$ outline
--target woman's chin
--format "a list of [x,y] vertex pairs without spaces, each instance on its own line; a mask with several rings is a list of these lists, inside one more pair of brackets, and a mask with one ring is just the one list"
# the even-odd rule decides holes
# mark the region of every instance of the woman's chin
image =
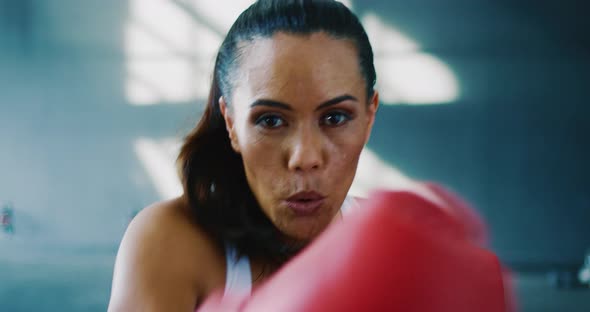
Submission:
[[274,219],[273,222],[279,231],[290,240],[305,242],[313,240],[325,230],[329,225],[334,217],[329,209],[323,210],[323,209],[312,215],[308,216],[294,215],[290,213],[280,214],[281,217]]
[[291,239],[297,241],[304,242],[308,242],[312,240],[318,236],[325,229],[328,224],[319,224],[315,223],[311,224],[300,224],[303,222],[299,222],[299,224],[295,225],[285,228],[281,229],[281,232]]

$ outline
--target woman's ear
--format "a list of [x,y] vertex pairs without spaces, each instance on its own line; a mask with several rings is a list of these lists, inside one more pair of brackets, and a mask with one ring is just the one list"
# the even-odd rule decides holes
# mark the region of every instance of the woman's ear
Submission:
[[240,152],[236,134],[234,121],[232,111],[228,106],[223,96],[219,97],[219,105],[221,113],[225,121],[226,129],[228,133],[231,144],[234,151],[238,153]]
[[367,127],[366,131],[365,144],[367,144],[368,143],[374,122],[375,118],[375,115],[378,109],[379,103],[379,95],[378,91],[374,91],[367,108]]

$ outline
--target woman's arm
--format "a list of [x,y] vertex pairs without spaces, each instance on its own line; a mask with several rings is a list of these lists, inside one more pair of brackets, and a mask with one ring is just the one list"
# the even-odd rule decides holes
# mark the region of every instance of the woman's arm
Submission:
[[204,294],[204,288],[208,263],[212,257],[208,254],[211,248],[202,248],[209,245],[206,238],[190,220],[187,215],[182,213],[175,203],[171,201],[154,205],[145,209],[135,217],[128,227],[120,246],[115,265],[109,308],[108,312],[129,311],[193,311],[197,302]]

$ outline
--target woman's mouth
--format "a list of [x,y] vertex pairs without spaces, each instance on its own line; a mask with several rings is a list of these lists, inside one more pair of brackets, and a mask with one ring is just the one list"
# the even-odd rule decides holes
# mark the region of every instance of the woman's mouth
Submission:
[[288,198],[284,202],[287,207],[293,211],[295,215],[300,216],[309,216],[315,214],[325,201],[325,197],[319,193],[314,191],[308,191],[306,192],[300,192],[293,195]]

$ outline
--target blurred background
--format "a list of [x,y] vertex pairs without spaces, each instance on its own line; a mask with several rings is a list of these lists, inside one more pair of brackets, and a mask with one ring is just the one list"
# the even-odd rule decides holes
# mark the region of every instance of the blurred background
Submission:
[[[173,164],[180,140],[198,121],[208,89],[215,53],[231,23],[252,1],[238,0],[0,0],[0,291],[0,311],[106,311],[113,265],[119,242],[130,219],[146,205],[181,193]],[[586,253],[590,251],[589,135],[590,131],[590,22],[587,1],[481,0],[380,0],[344,1],[362,20],[373,43],[382,102],[371,141],[362,158],[352,192],[361,196],[375,187],[403,187],[412,178],[443,183],[473,204],[489,224],[492,248],[515,274],[520,311],[590,311],[590,291],[577,280]]]

